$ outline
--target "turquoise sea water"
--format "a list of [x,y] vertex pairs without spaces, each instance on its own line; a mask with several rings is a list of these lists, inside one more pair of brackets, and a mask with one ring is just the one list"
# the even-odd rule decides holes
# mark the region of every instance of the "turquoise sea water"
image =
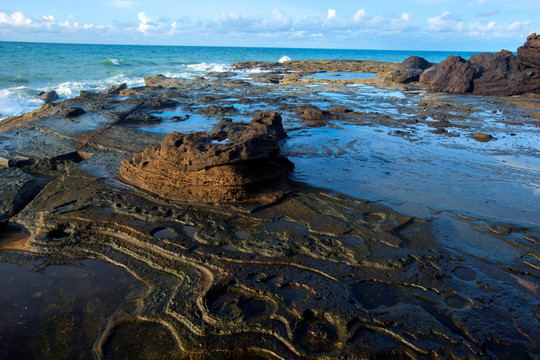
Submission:
[[337,59],[370,60],[400,62],[412,55],[421,56],[432,62],[440,62],[450,55],[459,55],[467,59],[472,53],[468,52],[397,51],[379,50],[351,50],[276,48],[201,47],[200,47],[67,44],[0,42],[0,118],[16,115],[38,108],[43,102],[36,97],[40,91],[56,90],[62,98],[76,97],[80,90],[101,90],[113,85],[125,82],[130,86],[144,85],[143,77],[158,74],[179,78],[203,75],[211,71],[228,71],[233,63],[243,61],[266,61],[320,59]]

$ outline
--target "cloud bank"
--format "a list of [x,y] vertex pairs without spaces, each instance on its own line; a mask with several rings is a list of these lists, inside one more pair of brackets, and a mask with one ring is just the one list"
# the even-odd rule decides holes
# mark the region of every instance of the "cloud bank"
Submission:
[[[407,46],[412,49],[421,49],[441,41],[446,36],[453,34],[446,42],[454,45],[473,43],[478,40],[521,38],[536,29],[529,19],[514,19],[505,23],[498,23],[490,18],[500,11],[495,8],[488,8],[486,0],[476,0],[465,5],[478,11],[474,16],[465,16],[459,13],[447,11],[424,18],[416,17],[407,11],[392,15],[371,13],[362,7],[347,13],[329,7],[325,13],[305,13],[295,19],[278,7],[265,15],[245,15],[240,12],[223,12],[218,16],[206,19],[176,18],[159,18],[150,11],[139,11],[131,22],[107,24],[80,23],[73,19],[56,19],[53,15],[45,14],[41,17],[26,17],[22,12],[0,12],[0,35],[17,40],[16,33],[35,33],[41,32],[60,35],[75,34],[80,38],[103,39],[103,42],[124,43],[145,43],[191,45],[301,46],[328,47],[337,46],[363,48],[395,48],[408,42],[416,42]],[[141,5],[134,1],[119,0],[106,2],[109,6],[124,9],[138,9]],[[418,43],[422,39],[425,44]]]

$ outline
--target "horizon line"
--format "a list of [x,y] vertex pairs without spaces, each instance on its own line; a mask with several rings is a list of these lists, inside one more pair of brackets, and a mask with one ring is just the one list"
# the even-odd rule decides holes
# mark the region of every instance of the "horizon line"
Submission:
[[358,51],[394,51],[417,52],[435,52],[450,53],[454,52],[465,53],[492,53],[504,50],[511,51],[512,53],[516,53],[516,51],[501,49],[497,51],[491,50],[479,50],[475,51],[467,50],[431,50],[409,49],[370,49],[366,48],[362,49],[356,48],[330,48],[302,47],[293,47],[287,46],[283,47],[273,46],[251,46],[229,45],[182,45],[160,44],[133,44],[125,43],[121,44],[115,43],[101,43],[97,42],[93,43],[91,42],[87,43],[79,42],[58,42],[36,41],[6,40],[0,40],[0,43],[15,43],[36,44],[59,45],[90,45],[113,46],[144,46],[171,47],[199,47],[234,48],[273,49],[296,49],[319,50],[335,50]]

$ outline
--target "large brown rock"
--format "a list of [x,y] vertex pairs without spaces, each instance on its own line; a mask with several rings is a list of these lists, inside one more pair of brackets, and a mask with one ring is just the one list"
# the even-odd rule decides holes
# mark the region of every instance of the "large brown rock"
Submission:
[[522,71],[522,66],[516,57],[509,51],[503,50],[495,54],[485,53],[472,55],[468,60],[475,68],[478,75],[473,81],[472,93],[480,95],[505,96],[534,92],[538,90],[540,86],[540,73],[537,75],[529,70]]
[[199,132],[185,135],[175,132],[168,134],[161,143],[147,147],[143,152],[123,161],[119,171],[120,177],[129,183],[163,197],[188,202],[227,202],[250,201],[265,203],[275,201],[288,191],[288,173],[293,165],[287,159],[280,156],[279,139],[285,136],[280,115],[270,112],[264,112],[256,115],[250,123],[235,123],[229,119],[225,119],[219,123],[208,133]]
[[517,53],[517,59],[522,66],[531,68],[540,69],[540,35],[534,34],[529,35],[526,42],[523,46],[518,48]]
[[472,55],[468,61],[458,57],[449,57],[444,61],[432,68],[427,69],[420,77],[420,82],[431,85],[432,90],[437,91],[455,93],[469,93],[492,96],[505,96],[518,95],[526,93],[540,93],[540,37],[533,33],[528,38],[524,46],[519,48],[517,57],[509,51],[503,50],[495,54],[483,53]]
[[458,56],[450,56],[444,61],[438,64],[436,68],[436,72],[431,81],[431,87],[433,91],[456,93],[465,93],[470,92],[472,85],[472,81],[476,73],[476,71],[472,64]]

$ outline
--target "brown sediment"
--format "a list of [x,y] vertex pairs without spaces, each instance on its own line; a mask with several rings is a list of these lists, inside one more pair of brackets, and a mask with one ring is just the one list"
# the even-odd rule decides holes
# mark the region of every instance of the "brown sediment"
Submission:
[[31,238],[30,234],[19,232],[12,230],[3,230],[0,236],[0,249],[9,249],[24,250],[28,250],[30,246],[30,238]]

